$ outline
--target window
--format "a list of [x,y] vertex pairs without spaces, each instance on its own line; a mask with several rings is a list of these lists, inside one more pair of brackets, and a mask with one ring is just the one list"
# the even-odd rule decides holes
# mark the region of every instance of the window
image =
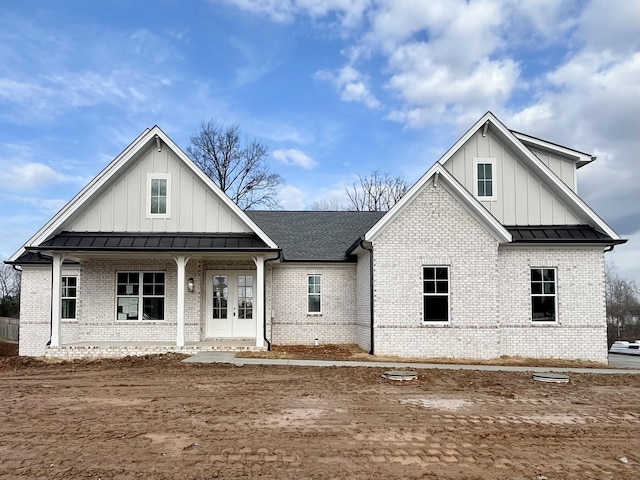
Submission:
[[553,322],[557,320],[556,272],[555,268],[531,268],[531,287],[532,321],[537,322]]
[[77,276],[62,276],[61,293],[61,297],[62,319],[72,320],[76,319],[77,286]]
[[153,321],[164,320],[165,273],[161,272],[117,272],[117,320],[138,320]]
[[168,174],[148,173],[147,218],[166,218],[170,217],[170,175]]
[[253,275],[237,275],[237,285],[238,293],[237,297],[238,305],[238,319],[253,319]]
[[313,314],[317,314],[321,313],[321,275],[307,275],[308,283],[308,313]]
[[445,266],[423,266],[423,322],[449,322],[449,267]]
[[488,201],[486,200],[492,201],[497,200],[496,190],[497,184],[496,158],[481,158],[477,157],[473,159],[474,177],[474,194],[479,200]]

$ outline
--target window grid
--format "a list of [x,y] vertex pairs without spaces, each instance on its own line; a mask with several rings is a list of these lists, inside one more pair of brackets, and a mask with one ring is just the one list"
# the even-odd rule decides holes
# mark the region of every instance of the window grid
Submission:
[[61,318],[67,320],[75,320],[77,315],[76,311],[77,303],[77,276],[62,276],[61,293]]
[[150,214],[167,214],[167,179],[155,178],[151,178],[151,203]]
[[423,322],[449,322],[449,298],[450,294],[449,281],[449,266],[423,266],[423,276],[422,280],[423,286]]
[[308,308],[307,310],[309,314],[318,314],[322,311],[321,307],[322,283],[321,285],[322,279],[321,275],[308,275],[307,278],[308,282],[307,283],[308,288],[307,293],[307,304]]
[[[117,276],[116,299],[117,320],[126,321],[138,320],[153,321],[164,321],[165,287],[165,272],[118,272]],[[139,287],[142,280],[142,289]]]
[[556,281],[557,279],[556,268],[541,267],[531,268],[531,293],[532,315],[532,321],[537,322],[553,322],[557,321],[557,286]]
[[477,179],[478,197],[493,197],[493,182],[492,163],[477,163]]

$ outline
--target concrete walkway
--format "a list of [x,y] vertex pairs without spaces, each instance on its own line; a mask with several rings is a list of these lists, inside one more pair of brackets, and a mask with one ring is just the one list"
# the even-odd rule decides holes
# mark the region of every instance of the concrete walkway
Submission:
[[357,361],[281,359],[236,358],[234,352],[201,352],[182,361],[186,363],[226,363],[238,366],[247,365],[274,365],[328,367],[332,366],[388,368],[393,370],[404,369],[427,369],[460,370],[501,371],[526,372],[559,372],[582,373],[619,374],[635,374],[640,375],[640,369],[594,368],[570,368],[514,366],[440,364],[422,363]]

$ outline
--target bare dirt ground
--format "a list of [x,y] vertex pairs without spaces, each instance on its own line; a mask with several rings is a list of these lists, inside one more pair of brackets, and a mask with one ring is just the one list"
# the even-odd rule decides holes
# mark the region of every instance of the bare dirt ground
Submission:
[[429,370],[419,372],[418,381],[400,382],[380,378],[385,369],[358,367],[235,366],[216,364],[184,364],[176,354],[156,357],[53,363],[22,357],[0,358],[0,382],[3,397],[0,409],[0,478],[57,479],[93,478],[112,479],[208,479],[212,478],[317,479],[343,478],[358,479],[634,479],[640,479],[640,376],[624,375],[572,374],[569,384],[548,384],[533,381],[528,373]]

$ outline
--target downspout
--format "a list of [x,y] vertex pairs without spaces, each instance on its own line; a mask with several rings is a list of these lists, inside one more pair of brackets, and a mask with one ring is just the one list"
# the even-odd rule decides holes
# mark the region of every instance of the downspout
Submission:
[[370,349],[369,354],[374,356],[374,299],[373,266],[373,250],[372,243],[364,240],[364,238],[361,238],[360,243],[360,247],[370,252],[369,258],[370,262],[370,330]]
[[604,250],[604,254],[605,253],[612,251],[614,249],[615,245],[611,245],[607,246]]
[[[267,329],[267,312],[266,308],[267,304],[266,285],[266,279],[263,282],[263,329],[264,341],[266,342],[268,351],[271,351],[271,342],[269,338],[268,340],[266,335]],[[267,262],[278,260],[281,258],[282,250],[279,250],[277,256],[273,258],[269,258],[264,260],[264,269],[263,273],[266,277],[266,266]]]

